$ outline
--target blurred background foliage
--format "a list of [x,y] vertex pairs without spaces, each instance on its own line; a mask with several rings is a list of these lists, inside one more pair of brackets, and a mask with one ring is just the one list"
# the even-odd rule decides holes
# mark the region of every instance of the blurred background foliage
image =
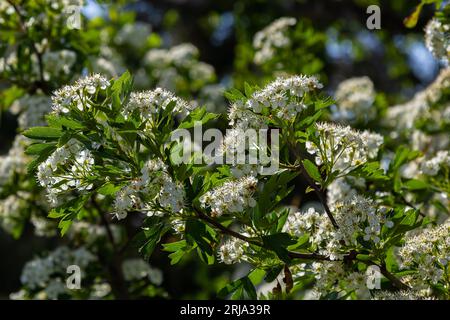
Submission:
[[[406,29],[403,19],[412,13],[419,1],[405,0],[331,0],[323,1],[291,0],[236,0],[188,0],[98,1],[88,0],[82,12],[88,18],[84,23],[83,32],[73,32],[70,38],[72,47],[78,51],[79,57],[98,54],[99,30],[107,28],[112,34],[128,22],[139,21],[152,25],[152,34],[146,39],[134,39],[138,41],[147,41],[145,49],[161,47],[166,48],[185,42],[194,44],[199,50],[199,59],[215,67],[215,81],[226,87],[232,86],[243,90],[244,81],[261,85],[273,78],[278,69],[285,70],[287,65],[290,73],[318,74],[328,93],[332,93],[338,83],[353,76],[367,76],[371,78],[379,95],[378,99],[387,106],[407,100],[433,80],[438,72],[438,63],[426,49],[423,39],[423,28],[434,12],[433,6],[424,6],[416,27]],[[152,264],[164,271],[164,288],[172,298],[213,298],[231,275],[234,279],[247,270],[238,270],[232,275],[221,266],[212,268],[203,264],[194,256],[183,260],[180,264],[169,268],[168,254],[156,249],[152,259]],[[19,280],[22,266],[37,252],[55,247],[60,238],[42,238],[34,235],[31,226],[26,225],[22,237],[17,241],[0,229],[0,256],[4,257],[0,265],[0,297],[5,298],[20,287]],[[298,22],[292,35],[293,42],[289,49],[277,55],[277,61],[270,61],[262,65],[254,65],[253,36],[274,20],[282,16],[296,17]],[[14,116],[7,112],[6,108],[14,98],[14,92],[9,89],[8,95],[0,97],[0,106],[3,110],[0,120],[0,154],[8,150],[16,134],[17,124]],[[367,13],[365,8],[375,3],[381,7],[381,30],[370,30],[366,28]],[[128,50],[123,64],[135,74],[140,65],[143,53],[138,50]],[[196,92],[194,83],[180,83],[177,90],[187,96]],[[57,43],[58,35],[51,35],[53,45],[64,47],[64,43]],[[49,84],[49,92],[61,86],[59,82]],[[6,86],[9,79],[0,79],[0,88]],[[116,50],[127,50],[117,45]]]

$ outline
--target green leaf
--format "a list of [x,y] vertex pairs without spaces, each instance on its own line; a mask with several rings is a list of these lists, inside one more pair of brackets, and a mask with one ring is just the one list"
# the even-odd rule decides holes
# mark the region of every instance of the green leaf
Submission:
[[106,196],[113,195],[117,193],[121,188],[121,186],[114,185],[113,183],[109,182],[107,182],[99,188],[97,190],[98,193]]
[[239,100],[245,100],[246,98],[240,91],[234,88],[224,92],[224,96],[231,102],[235,102]]
[[48,216],[50,218],[54,218],[56,219],[61,218],[60,223],[59,221],[58,227],[62,236],[67,232],[73,221],[77,216],[77,215],[82,209],[90,197],[91,193],[88,193],[77,197],[68,201],[64,203],[60,206],[51,210]]
[[351,175],[354,176],[363,178],[374,181],[375,180],[389,180],[389,177],[385,175],[383,169],[380,168],[380,166],[379,162],[374,161],[376,162],[369,162],[357,167],[357,168],[351,171]]
[[202,124],[202,125],[212,120],[214,120],[220,117],[220,115],[218,114],[211,113],[206,111],[206,107],[202,106],[204,107],[197,108],[190,113],[183,121],[178,128],[181,129],[187,129],[192,128],[197,124]]
[[186,223],[185,233],[187,242],[190,246],[195,244],[198,246],[197,250],[200,257],[205,263],[212,264],[214,261],[214,251],[211,244],[215,243],[215,232],[213,229],[202,222],[195,219],[188,219]]
[[128,70],[122,74],[117,80],[113,81],[113,83],[110,90],[111,90],[111,94],[112,106],[114,111],[120,110],[122,106],[122,101],[127,95],[131,89],[132,87],[133,80],[131,75]]
[[249,98],[251,97],[255,90],[249,83],[245,82],[244,85],[244,89],[245,95]]
[[156,246],[160,241],[162,236],[167,232],[169,228],[164,224],[164,222],[159,219],[151,217],[146,220],[144,230],[140,233],[140,237],[138,237],[138,241],[143,238],[144,244],[140,246],[138,251],[143,255],[144,259],[148,260],[151,256]]
[[408,161],[410,161],[416,158],[420,155],[420,151],[413,151],[404,146],[399,146],[401,147],[398,147],[393,161],[391,162],[390,167],[391,170],[395,170]]
[[265,272],[264,270],[256,268],[250,272],[247,276],[243,277],[228,284],[218,292],[218,298],[225,299],[228,295],[232,294],[231,299],[247,299],[257,300],[257,295],[255,285],[259,284],[264,278]]
[[74,119],[59,115],[50,114],[46,116],[47,123],[49,124],[50,127],[61,129],[60,128],[78,129],[82,129],[85,126],[80,122]]
[[274,281],[283,269],[284,267],[284,265],[278,265],[273,267],[272,267],[267,270],[266,271],[265,281],[267,282],[271,282]]
[[424,181],[415,179],[413,179],[404,183],[403,186],[410,190],[420,190],[429,188],[429,184]]
[[33,127],[23,132],[23,135],[27,137],[32,139],[53,140],[57,140],[62,135],[62,131],[59,129],[48,127]]
[[178,263],[186,253],[190,252],[190,251],[194,248],[188,245],[186,240],[182,240],[180,241],[164,244],[163,245],[163,251],[171,252],[172,253],[168,255],[171,260],[171,265],[174,265]]
[[296,241],[287,233],[278,233],[273,235],[263,236],[262,238],[264,246],[270,250],[274,251],[281,260],[287,263],[291,261],[288,255],[287,247],[296,243]]
[[319,170],[315,164],[309,160],[307,159],[306,159],[302,161],[304,167],[310,177],[316,181],[320,183],[322,180],[322,178]]
[[302,235],[297,239],[296,243],[288,248],[290,250],[294,250],[303,248],[309,245],[310,234],[308,233],[306,233]]
[[44,152],[53,152],[54,149],[56,149],[56,145],[53,143],[36,143],[27,147],[26,151],[25,149],[25,154],[30,155],[38,155]]

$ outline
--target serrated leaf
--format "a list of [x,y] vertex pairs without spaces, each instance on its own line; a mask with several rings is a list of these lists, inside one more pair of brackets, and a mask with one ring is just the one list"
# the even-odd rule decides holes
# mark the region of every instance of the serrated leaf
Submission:
[[320,183],[322,180],[322,178],[319,170],[315,164],[309,160],[308,159],[304,159],[302,162],[305,169],[308,175],[315,181]]
[[33,139],[52,140],[56,140],[60,138],[63,132],[59,129],[50,127],[33,127],[23,132],[23,135],[29,138]]
[[56,149],[56,145],[52,143],[53,144],[47,143],[36,143],[27,147],[26,151],[25,149],[25,154],[30,155],[38,155],[42,153],[43,152],[50,152]]

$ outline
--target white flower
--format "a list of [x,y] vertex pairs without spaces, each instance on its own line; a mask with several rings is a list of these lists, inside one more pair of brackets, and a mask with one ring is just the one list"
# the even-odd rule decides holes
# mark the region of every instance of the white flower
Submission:
[[44,67],[45,76],[46,80],[48,80],[53,77],[57,77],[61,75],[69,75],[72,67],[76,61],[76,53],[72,51],[68,50],[61,50],[54,52],[48,52],[44,53],[42,59]]
[[210,207],[213,215],[219,216],[228,213],[240,213],[249,207],[254,207],[256,204],[253,194],[256,189],[257,183],[257,179],[251,176],[247,176],[239,179],[225,182],[224,184],[206,193],[200,197],[201,206],[204,208]]
[[358,166],[377,156],[379,149],[383,142],[383,138],[381,135],[367,131],[359,132],[350,128],[349,126],[346,127],[329,123],[316,123],[317,130],[318,142],[307,141],[306,146],[308,152],[316,155],[315,161],[317,165],[327,164],[331,167],[331,171],[339,170],[341,175],[346,174]]
[[[45,292],[48,298],[55,299],[61,294],[65,293],[60,284],[61,279],[60,276],[66,274],[67,266],[76,264],[80,266],[80,268],[85,269],[91,264],[97,261],[94,255],[93,255],[83,247],[73,251],[66,247],[62,246],[49,253],[46,257],[40,258],[36,258],[26,263],[22,271],[21,277],[21,281],[24,286],[30,290],[45,289]],[[64,290],[65,288],[65,281],[64,283]]]
[[14,173],[21,174],[26,174],[26,167],[29,159],[24,153],[24,147],[28,141],[28,139],[21,135],[16,135],[15,139],[12,146],[8,152],[8,154],[4,156],[0,156],[0,191],[4,188],[6,188],[8,183],[12,182],[12,178]]
[[288,29],[296,24],[297,22],[296,18],[287,17],[283,17],[274,21],[269,25],[262,30],[256,33],[253,39],[253,46],[255,49],[254,63],[259,65],[264,63],[272,59],[274,55],[277,48],[281,48],[289,46],[291,42],[287,34]]
[[145,119],[152,119],[153,115],[166,109],[170,104],[174,104],[173,112],[184,112],[188,113],[192,108],[190,104],[184,100],[176,96],[172,93],[162,88],[158,88],[152,91],[136,92],[131,93],[129,102],[125,106],[122,111],[125,117],[129,118],[135,111],[139,111],[139,116]]
[[398,253],[402,261],[403,267],[416,267],[419,271],[415,277],[423,281],[428,281],[435,284],[448,278],[448,272],[447,265],[450,260],[450,220],[447,220],[445,223],[432,228],[427,229],[416,235],[407,237],[405,243]]
[[44,116],[51,111],[51,100],[49,97],[42,95],[25,95],[25,96],[15,101],[12,105],[10,109],[11,112],[19,115],[18,119],[19,125],[21,129],[27,129],[31,127],[38,126],[43,126],[46,124]]
[[94,159],[90,151],[86,149],[76,139],[72,139],[65,145],[58,148],[43,162],[39,164],[37,172],[37,179],[40,185],[45,187],[51,204],[56,206],[58,202],[58,195],[73,189],[80,191],[90,190],[93,186],[88,178],[93,174],[92,172],[94,165]]
[[394,291],[396,292],[386,291],[385,290],[381,291],[377,290],[374,295],[373,300],[434,300],[432,299],[434,298],[425,296],[424,294],[419,291],[410,290]]
[[122,269],[125,280],[129,281],[138,280],[145,278],[148,278],[153,284],[157,285],[161,285],[163,279],[163,275],[161,270],[151,267],[148,263],[141,259],[126,259],[122,264]]
[[248,243],[236,238],[230,238],[230,239],[221,244],[218,250],[218,256],[220,261],[226,264],[234,264],[239,262],[243,260],[244,256],[245,250],[248,246]]
[[302,76],[280,77],[270,83],[260,90],[255,91],[250,98],[245,101],[237,101],[231,107],[229,117],[231,126],[243,129],[251,128],[258,129],[264,126],[264,119],[261,114],[264,108],[268,108],[273,115],[282,119],[291,120],[295,118],[297,114],[306,109],[306,105],[302,101],[304,94],[323,87],[316,77]]
[[146,40],[151,33],[151,25],[141,22],[136,22],[134,23],[128,23],[123,26],[119,31],[116,36],[114,40],[116,44],[129,46],[133,49],[139,50],[144,47]]
[[421,163],[421,168],[420,166],[421,171],[424,175],[433,176],[437,175],[438,172],[441,167],[444,166],[450,167],[450,156],[448,151],[438,151],[435,157]]
[[133,209],[146,212],[148,216],[165,214],[160,209],[176,214],[182,212],[185,201],[185,193],[183,185],[173,180],[168,173],[166,165],[159,159],[155,160],[151,159],[146,162],[141,170],[141,176],[131,181],[117,192],[115,198],[113,205],[114,209],[114,213],[118,219],[123,219],[127,216],[127,212]]
[[443,61],[448,64],[449,59],[450,55],[450,25],[444,24],[436,19],[431,19],[428,23],[425,28],[425,43],[429,51],[438,59]]
[[82,111],[86,108],[90,108],[91,104],[91,100],[97,91],[104,90],[110,85],[109,81],[104,77],[98,74],[92,74],[92,75],[79,79],[72,85],[66,86],[54,92],[52,99],[52,107],[55,113],[67,113],[72,109],[77,109]]
[[375,98],[375,93],[372,81],[367,77],[359,77],[348,79],[340,83],[337,88],[335,94],[337,102],[337,112],[333,113],[334,120],[345,120],[353,122],[356,121],[366,121],[371,120],[375,117],[376,113],[375,107],[373,105]]

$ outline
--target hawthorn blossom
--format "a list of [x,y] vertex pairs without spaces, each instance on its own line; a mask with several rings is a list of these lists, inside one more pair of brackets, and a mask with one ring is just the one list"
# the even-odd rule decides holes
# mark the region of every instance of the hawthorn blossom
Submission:
[[132,180],[124,186],[116,193],[113,205],[114,209],[113,213],[119,219],[124,219],[127,215],[128,211],[136,210],[146,212],[148,216],[156,215],[161,216],[168,212],[176,214],[181,212],[184,206],[185,198],[185,193],[183,185],[173,180],[168,173],[166,165],[159,159],[150,159],[144,165],[141,170],[141,176]]
[[235,180],[228,181],[206,193],[200,197],[201,206],[204,208],[210,208],[212,215],[218,216],[229,213],[241,213],[247,208],[256,206],[256,201],[253,197],[257,184],[257,179],[251,176],[248,176]]
[[420,280],[436,284],[441,281],[448,284],[448,264],[450,260],[450,220],[447,220],[446,222],[438,226],[427,229],[416,235],[412,235],[407,238],[399,253],[403,267],[413,267],[418,269],[418,273],[415,277]]
[[278,78],[261,89],[254,92],[251,97],[244,101],[236,101],[231,107],[229,117],[230,121],[230,125],[243,129],[250,128],[260,129],[264,124],[263,109],[267,109],[276,117],[286,120],[293,120],[301,111],[305,110],[307,106],[302,101],[303,96],[307,93],[323,87],[316,77],[310,77],[302,75],[301,76],[281,77]]
[[337,101],[337,112],[333,113],[333,117],[338,120],[345,120],[353,122],[356,121],[365,121],[372,120],[376,115],[376,110],[373,104],[375,97],[374,85],[369,77],[358,77],[354,78],[351,78],[344,81],[339,84],[336,90],[335,96]]
[[274,57],[276,49],[285,47],[289,46],[291,42],[287,32],[289,28],[296,25],[297,21],[295,18],[287,17],[283,17],[274,21],[266,27],[260,31],[256,33],[253,39],[253,46],[256,52],[255,53],[254,60],[255,64],[260,65],[268,61]]
[[311,141],[306,141],[306,147],[308,152],[315,155],[315,161],[317,165],[325,164],[329,166],[331,172],[339,171],[341,175],[347,174],[352,170],[358,166],[377,156],[379,148],[383,143],[383,138],[381,135],[367,131],[360,132],[353,129],[348,126],[346,127],[329,123],[316,123],[317,132],[316,134],[317,142]]
[[56,114],[67,113],[74,108],[82,111],[86,108],[90,108],[92,99],[95,93],[100,91],[104,91],[110,84],[106,78],[99,74],[92,74],[92,75],[79,79],[72,85],[65,86],[61,89],[54,92],[52,99],[52,108]]
[[425,43],[429,51],[438,59],[443,61],[448,64],[450,53],[450,25],[444,24],[437,19],[433,18],[428,23],[425,28]]
[[131,93],[129,101],[121,111],[125,118],[131,117],[136,110],[141,118],[145,119],[152,119],[153,116],[158,113],[173,105],[173,112],[184,112],[188,113],[192,108],[190,104],[184,100],[176,96],[172,93],[162,88],[157,88],[151,91],[135,92]]

